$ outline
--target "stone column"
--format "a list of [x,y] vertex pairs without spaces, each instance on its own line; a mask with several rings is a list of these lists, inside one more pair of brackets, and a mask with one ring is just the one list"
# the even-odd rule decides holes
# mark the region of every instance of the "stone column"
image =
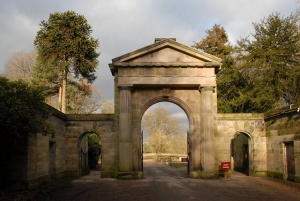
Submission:
[[212,87],[202,87],[200,88],[201,96],[200,115],[200,119],[201,147],[201,171],[208,172],[213,172],[213,170],[215,166],[215,156],[213,139],[214,131],[214,125],[215,127],[214,118],[213,97],[213,92],[214,88]]
[[199,124],[194,128],[193,127],[192,132],[190,132],[189,150],[190,158],[190,170],[193,171],[198,171],[201,167],[201,159],[200,155],[201,151],[200,146],[200,141],[201,137],[199,127],[200,127]]
[[132,103],[131,96],[131,92],[132,88],[130,87],[121,87],[119,88],[120,96],[120,100],[119,98],[120,103],[119,124],[119,171],[122,172],[131,172],[133,169],[132,144],[132,134],[131,136],[132,128],[132,109],[131,105]]

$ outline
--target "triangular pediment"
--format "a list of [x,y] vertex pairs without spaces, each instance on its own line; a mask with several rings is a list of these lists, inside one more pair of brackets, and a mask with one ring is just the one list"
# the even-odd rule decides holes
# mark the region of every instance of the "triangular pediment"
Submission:
[[205,62],[209,62],[208,58],[202,57],[204,58],[198,58],[180,51],[171,47],[164,47],[164,48],[152,51],[151,52],[151,53],[146,54],[137,56],[123,61],[124,62],[129,62],[136,63],[134,62],[142,63],[140,62],[150,63],[154,63],[158,62],[160,63],[165,62],[169,63],[182,62],[195,63],[199,62],[201,63]]
[[217,68],[221,66],[221,59],[212,55],[208,54],[204,52],[177,42],[173,39],[161,39],[150,45],[139,49],[129,53],[123,55],[113,59],[111,64],[109,64],[112,71],[119,67],[142,66],[146,67],[157,66],[165,67],[176,66],[180,66],[184,67],[189,66],[202,67],[212,67]]

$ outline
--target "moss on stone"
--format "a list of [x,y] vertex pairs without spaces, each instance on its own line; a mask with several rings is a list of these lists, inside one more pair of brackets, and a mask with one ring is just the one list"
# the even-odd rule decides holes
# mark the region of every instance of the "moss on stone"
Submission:
[[272,171],[268,171],[266,172],[267,176],[268,177],[280,179],[283,179],[283,173],[279,172]]

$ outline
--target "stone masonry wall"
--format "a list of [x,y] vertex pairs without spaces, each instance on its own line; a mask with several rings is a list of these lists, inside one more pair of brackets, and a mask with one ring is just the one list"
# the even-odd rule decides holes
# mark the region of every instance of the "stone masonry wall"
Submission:
[[[79,158],[80,149],[79,148],[80,141],[83,136],[89,133],[95,133],[100,137],[102,148],[102,162],[103,174],[113,175],[115,166],[114,161],[115,153],[114,146],[114,123],[113,119],[114,115],[110,114],[75,115],[66,115],[51,107],[52,112],[52,116],[49,117],[48,121],[52,124],[55,131],[55,136],[46,136],[39,134],[35,137],[28,138],[27,172],[26,182],[28,189],[33,188],[45,182],[67,175],[80,175]],[[51,161],[51,146],[54,146],[54,153],[52,156],[53,160]]]
[[272,176],[281,178],[286,179],[287,177],[285,149],[285,143],[290,142],[294,142],[295,170],[295,180],[300,181],[300,113],[296,111],[296,109],[291,110],[287,110],[273,115],[266,116],[266,125],[267,147],[267,161],[269,176]]
[[50,153],[49,149],[50,143],[55,143],[55,171],[54,169],[55,174],[52,179],[58,178],[66,175],[66,158],[65,135],[65,116],[61,113],[53,109],[52,116],[49,117],[49,122],[51,122],[55,131],[55,136],[45,136],[39,133],[36,137],[32,137],[28,139],[28,170],[27,172],[28,188],[34,187],[44,182],[51,180],[50,171],[49,167],[50,167],[49,157]]
[[266,142],[267,141],[265,133],[264,114],[241,114],[218,114],[217,117],[218,120],[217,127],[214,138],[215,144],[216,162],[220,164],[222,162],[233,162],[231,156],[231,140],[233,140],[238,133],[243,133],[249,136],[249,160],[250,175],[265,174],[267,169],[267,165],[265,162],[267,157]]
[[96,133],[100,137],[102,154],[102,168],[103,176],[108,174],[108,176],[113,174],[115,168],[114,159],[115,155],[114,140],[115,133],[114,130],[114,126],[113,115],[105,114],[99,115],[101,114],[94,115],[66,115],[67,119],[65,139],[66,153],[67,153],[66,162],[67,172],[70,174],[80,174],[80,165],[79,167],[80,160],[79,156],[80,150],[80,141],[83,136],[90,133]]
[[[118,170],[118,138],[115,129],[115,120],[117,115],[113,114],[77,115],[66,115],[52,108],[53,112],[48,121],[52,123],[55,130],[55,136],[45,136],[41,134],[28,139],[27,155],[22,154],[21,161],[15,168],[22,170],[19,174],[25,182],[29,188],[33,188],[43,183],[69,174],[74,175],[80,175],[80,165],[79,148],[81,138],[89,133],[95,133],[100,137],[102,148],[102,177],[115,177]],[[294,109],[273,115],[255,114],[217,114],[217,126],[214,132],[214,137],[215,159],[216,164],[223,162],[232,161],[232,157],[231,142],[237,135],[241,133],[248,137],[249,153],[249,175],[264,175],[275,176],[286,179],[286,169],[284,155],[284,143],[289,142],[293,142],[294,146],[295,162],[295,180],[300,182],[300,159],[299,155],[300,151],[300,113]],[[191,108],[192,112],[186,108],[187,116],[194,122],[190,125],[190,129],[196,129],[199,122],[198,115],[194,115],[199,112],[199,102],[195,101],[195,97],[200,95],[198,91],[191,91],[182,96],[183,91],[179,90],[172,90],[167,92],[169,96],[164,96],[166,92],[163,90],[159,91],[150,89],[147,91],[142,91],[136,90],[132,92],[132,96],[135,101],[132,103],[133,113],[133,150],[140,150],[140,122],[144,111],[151,105],[161,101],[169,101],[175,103],[184,108],[186,102]],[[55,146],[54,175],[51,175],[50,148],[54,144]],[[138,159],[136,154],[134,158],[134,164],[135,168],[139,169]],[[179,102],[171,97],[180,97],[184,102]]]

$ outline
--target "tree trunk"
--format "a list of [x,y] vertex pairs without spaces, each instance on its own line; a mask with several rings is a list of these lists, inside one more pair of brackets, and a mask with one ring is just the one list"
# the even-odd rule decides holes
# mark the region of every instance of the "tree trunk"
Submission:
[[62,86],[61,101],[62,101],[61,105],[62,105],[61,107],[61,111],[64,113],[66,113],[66,97],[67,81],[67,71],[68,70],[64,69],[62,79]]
[[58,101],[58,110],[61,111],[62,111],[62,86],[59,87]]

